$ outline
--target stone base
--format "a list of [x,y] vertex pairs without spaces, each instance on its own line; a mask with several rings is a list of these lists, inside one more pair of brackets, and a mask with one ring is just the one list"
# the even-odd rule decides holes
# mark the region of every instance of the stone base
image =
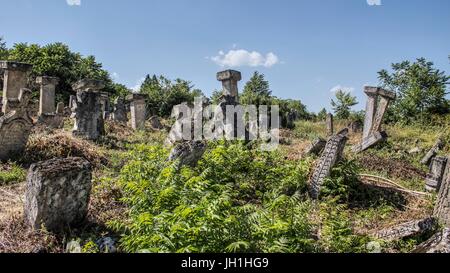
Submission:
[[446,253],[446,254],[450,253],[450,228],[447,228],[442,231],[437,233],[430,238],[430,239],[417,247],[413,252],[414,253]]
[[382,132],[379,132],[375,133],[364,139],[363,139],[362,143],[353,147],[353,152],[358,153],[362,152],[376,145],[377,144],[382,142],[386,140],[388,136],[385,131]]

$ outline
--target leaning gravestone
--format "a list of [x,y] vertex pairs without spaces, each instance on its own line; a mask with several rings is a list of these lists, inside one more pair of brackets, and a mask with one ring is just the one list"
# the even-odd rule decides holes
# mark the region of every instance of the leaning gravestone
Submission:
[[10,111],[0,118],[0,161],[7,160],[22,153],[26,146],[30,132],[33,126],[33,122],[28,113],[28,109],[29,103],[32,93],[29,89],[21,89],[18,101],[15,106],[14,110]]
[[442,181],[441,186],[439,190],[438,196],[434,210],[434,214],[446,227],[450,228],[450,157],[448,157],[444,175]]
[[101,136],[105,134],[104,121],[99,92],[104,86],[104,82],[93,80],[82,80],[74,85],[73,89],[77,91],[77,98],[75,104],[77,104],[73,107],[75,119],[75,123],[73,131],[73,135],[90,140],[96,140]]
[[431,165],[430,172],[431,173],[427,174],[426,181],[426,189],[427,191],[431,191],[438,192],[441,186],[441,185],[444,175],[447,163],[447,159],[448,158],[439,156],[440,157],[437,157],[433,158]]
[[386,111],[391,101],[396,99],[396,95],[394,92],[388,91],[378,87],[371,87],[365,86],[365,92],[368,96],[363,133],[363,138],[361,144],[355,146],[353,149],[354,152],[361,152],[366,150],[383,141],[387,139],[387,134],[381,130],[382,121]]
[[310,188],[309,192],[312,199],[318,199],[320,194],[321,188],[326,179],[330,174],[332,169],[336,163],[340,161],[348,138],[347,139],[348,130],[343,130],[336,135],[330,138],[327,143],[320,159],[314,170],[313,174],[310,180]]
[[33,67],[31,64],[9,61],[0,61],[0,73],[4,73],[3,88],[3,99],[2,112],[6,114],[8,112],[13,110],[17,106],[20,93],[22,88],[26,88],[27,84],[28,76],[31,71]]
[[58,158],[47,161],[41,162],[31,165],[27,178],[25,209],[25,218],[30,227],[36,230],[44,228],[50,231],[59,231],[65,228],[81,223],[85,218],[87,214],[91,188],[91,181],[92,175],[91,164],[83,158],[68,158],[62,159]]
[[436,142],[434,146],[429,150],[425,156],[421,161],[421,163],[425,165],[429,165],[434,157],[436,156],[439,151],[439,150],[443,148],[444,144],[443,140],[440,137]]

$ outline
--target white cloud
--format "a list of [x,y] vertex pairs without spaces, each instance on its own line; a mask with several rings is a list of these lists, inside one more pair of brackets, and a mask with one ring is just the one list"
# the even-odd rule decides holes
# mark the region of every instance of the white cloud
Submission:
[[145,77],[140,78],[138,81],[137,81],[135,86],[130,87],[130,88],[134,93],[139,92],[140,89],[142,84],[145,80]]
[[209,58],[218,65],[224,67],[234,67],[247,66],[254,67],[263,66],[269,68],[276,64],[280,62],[278,56],[271,52],[264,55],[256,51],[249,52],[249,51],[242,49],[232,49],[226,53],[222,50],[218,53],[219,55]]
[[70,6],[80,6],[81,4],[81,0],[66,0],[67,4]]
[[339,85],[338,85],[334,87],[330,90],[331,93],[335,93],[339,91],[340,90],[341,90],[347,93],[353,93],[355,90],[355,88],[351,87],[346,87]]
[[113,72],[111,75],[111,76],[114,80],[118,80],[120,77],[118,73],[117,72]]
[[367,0],[367,4],[371,6],[378,6],[382,5],[381,0]]

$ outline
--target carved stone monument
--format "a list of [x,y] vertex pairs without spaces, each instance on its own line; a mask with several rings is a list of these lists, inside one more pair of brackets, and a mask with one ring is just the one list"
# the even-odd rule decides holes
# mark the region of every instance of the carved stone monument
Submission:
[[17,106],[20,93],[20,89],[27,87],[27,82],[28,76],[31,71],[33,66],[29,64],[17,62],[7,61],[0,61],[0,73],[4,73],[3,90],[3,99],[2,112],[5,113],[13,109]]
[[328,114],[327,115],[326,121],[327,129],[327,136],[329,137],[333,135],[334,133],[334,118],[332,114],[330,113]]
[[131,123],[131,127],[135,130],[144,130],[145,128],[146,114],[146,96],[141,94],[132,94],[127,97],[127,100],[130,101]]
[[37,77],[36,82],[37,83],[39,84],[40,88],[39,114],[39,115],[48,114],[53,114],[56,112],[55,103],[55,92],[56,86],[59,82],[59,78],[53,77],[41,76],[43,77]]
[[114,103],[112,117],[114,121],[122,123],[127,123],[128,121],[128,119],[126,105],[125,99],[121,97],[118,97],[115,101]]

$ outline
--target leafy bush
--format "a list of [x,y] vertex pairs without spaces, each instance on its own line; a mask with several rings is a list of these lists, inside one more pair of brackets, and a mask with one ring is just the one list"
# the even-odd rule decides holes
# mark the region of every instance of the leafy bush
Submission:
[[26,171],[20,167],[13,163],[9,163],[4,165],[0,163],[0,185],[4,185],[9,184],[15,182],[21,182],[25,181],[26,177]]

